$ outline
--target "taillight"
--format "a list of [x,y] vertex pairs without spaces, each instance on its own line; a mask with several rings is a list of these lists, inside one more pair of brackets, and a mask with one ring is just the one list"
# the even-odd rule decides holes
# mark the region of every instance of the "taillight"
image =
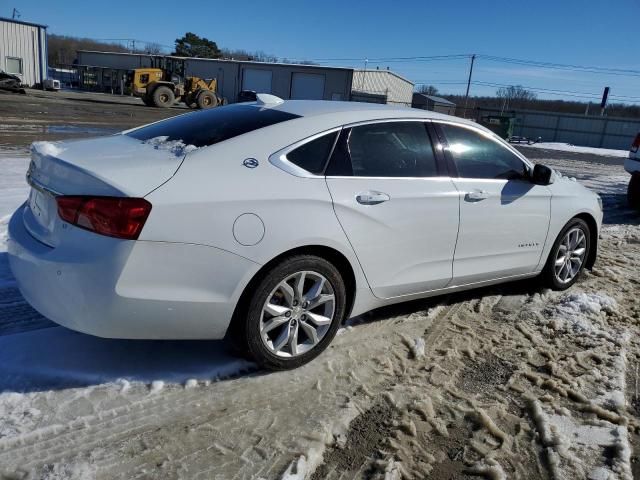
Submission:
[[639,150],[640,146],[640,133],[638,133],[631,147],[631,151],[634,153],[635,153]]
[[73,196],[56,196],[58,214],[62,220],[79,227],[100,234],[123,239],[134,240],[138,238],[153,206],[148,201],[142,198],[111,197]]

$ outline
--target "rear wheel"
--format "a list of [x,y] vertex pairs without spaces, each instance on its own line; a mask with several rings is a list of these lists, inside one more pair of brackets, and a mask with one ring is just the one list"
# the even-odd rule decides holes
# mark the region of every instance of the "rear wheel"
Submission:
[[198,108],[203,109],[216,107],[218,104],[218,100],[214,93],[207,90],[202,90],[197,96],[196,101]]
[[346,291],[343,279],[337,269],[329,262],[319,257],[308,255],[301,255],[288,258],[278,265],[270,272],[253,288],[246,313],[239,319],[238,342],[258,364],[266,368],[276,370],[295,368],[308,362],[319,355],[333,339],[345,315],[346,309]]
[[175,101],[175,96],[173,91],[169,87],[165,86],[158,86],[153,92],[152,97],[154,106],[163,108],[167,108],[172,106]]
[[640,173],[633,173],[628,186],[628,192],[627,196],[630,207],[640,211]]
[[574,218],[565,226],[557,238],[550,253],[547,263],[543,271],[543,276],[544,282],[547,286],[556,290],[563,290],[567,289],[575,283],[583,270],[588,259],[591,247],[590,242],[590,231],[589,227],[585,221],[578,218]]

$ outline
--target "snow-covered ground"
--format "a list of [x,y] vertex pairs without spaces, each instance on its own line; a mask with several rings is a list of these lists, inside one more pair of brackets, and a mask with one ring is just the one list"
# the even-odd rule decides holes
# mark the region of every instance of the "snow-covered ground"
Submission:
[[603,156],[628,158],[629,150],[623,150],[588,147],[578,146],[566,143],[556,142],[537,142],[539,143],[525,144],[526,148],[533,148],[557,151],[577,153],[584,153]]
[[[606,212],[598,266],[567,293],[542,290],[530,283],[506,285],[382,309],[351,321],[320,358],[295,371],[266,374],[228,352],[224,342],[177,342],[102,340],[58,327],[37,314],[22,299],[9,272],[2,242],[0,254],[0,478],[77,479],[153,478],[230,479],[466,478],[470,474],[486,478],[555,479],[630,479],[637,417],[640,302],[636,277],[640,261],[640,218],[625,207],[624,196],[628,177],[621,167],[557,159],[542,160],[603,194]],[[6,232],[6,218],[26,197],[26,155],[0,156],[0,240]]]

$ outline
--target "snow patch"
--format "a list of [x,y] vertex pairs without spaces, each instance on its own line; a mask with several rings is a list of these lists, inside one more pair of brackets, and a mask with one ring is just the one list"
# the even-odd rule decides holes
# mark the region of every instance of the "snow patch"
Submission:
[[424,357],[425,355],[425,348],[426,346],[424,338],[420,337],[415,339],[413,345],[411,349],[413,357],[415,358]]
[[584,153],[603,156],[627,158],[629,154],[628,150],[607,149],[601,148],[577,146],[568,143],[554,142],[539,142],[534,144],[524,145],[528,148],[533,148],[577,153]]
[[143,143],[153,146],[157,150],[163,150],[168,151],[177,156],[183,156],[190,152],[197,150],[197,146],[185,144],[182,140],[169,140],[169,136],[158,136],[144,141]]
[[89,464],[85,462],[74,464],[57,464],[48,465],[43,472],[40,480],[92,480],[96,478],[96,472]]
[[165,382],[160,380],[156,380],[151,383],[150,389],[151,393],[155,393],[159,392],[164,389],[165,383]]
[[32,143],[31,148],[31,152],[36,152],[41,155],[46,156],[58,157],[60,155],[66,150],[62,147],[60,142],[38,141]]

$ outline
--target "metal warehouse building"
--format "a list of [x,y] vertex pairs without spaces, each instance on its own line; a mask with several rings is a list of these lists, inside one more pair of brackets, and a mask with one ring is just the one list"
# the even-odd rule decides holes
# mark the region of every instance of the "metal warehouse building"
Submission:
[[[216,78],[218,82],[218,92],[230,102],[237,101],[238,93],[243,90],[251,90],[262,93],[270,93],[286,99],[350,100],[353,69],[320,66],[242,61],[176,57],[165,57],[185,62],[185,74],[207,78]],[[134,54],[88,51],[78,51],[78,66],[98,67],[111,70],[107,78],[121,78],[126,71],[136,68],[154,66],[154,60],[163,57],[144,54]]]
[[20,77],[24,85],[31,86],[41,83],[47,76],[47,49],[46,26],[12,19],[0,18],[0,68],[6,72]]
[[353,74],[352,95],[352,100],[369,102],[384,103],[411,107],[414,85],[412,82],[389,70],[354,70]]

